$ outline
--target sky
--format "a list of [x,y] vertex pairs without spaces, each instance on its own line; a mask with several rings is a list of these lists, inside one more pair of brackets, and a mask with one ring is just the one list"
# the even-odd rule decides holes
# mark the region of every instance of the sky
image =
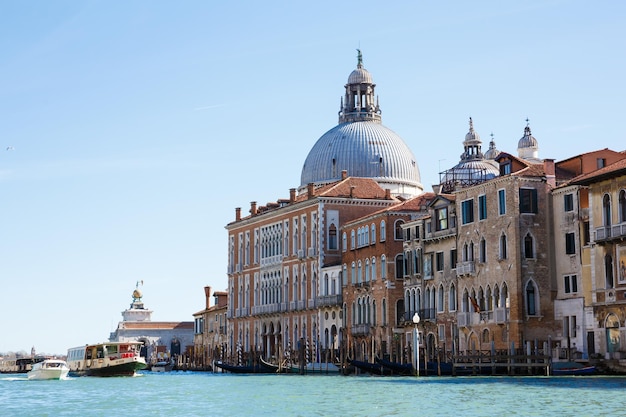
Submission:
[[236,206],[246,215],[253,200],[260,205],[289,197],[289,189],[299,187],[303,162],[316,141],[336,124],[345,82],[357,63],[357,49],[362,50],[364,67],[373,75],[384,124],[402,137],[414,153],[426,191],[439,182],[438,172],[458,164],[470,116],[486,151],[492,134],[498,149],[514,154],[527,122],[539,144],[539,157],[559,160],[597,149],[626,150],[623,101],[626,96],[626,3],[617,1],[556,0],[500,1],[308,1],[175,1],[153,0],[103,1],[31,0],[27,2],[0,1],[0,301],[0,351],[63,354],[71,347],[107,340],[130,305],[137,282],[154,321],[190,321],[205,305],[204,286],[227,290],[227,224],[234,221]]

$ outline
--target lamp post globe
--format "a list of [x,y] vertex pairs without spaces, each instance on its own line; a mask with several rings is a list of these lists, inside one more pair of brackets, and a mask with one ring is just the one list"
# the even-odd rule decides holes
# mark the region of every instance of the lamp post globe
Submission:
[[420,320],[420,317],[418,313],[416,312],[413,316],[412,320],[415,325],[419,324]]

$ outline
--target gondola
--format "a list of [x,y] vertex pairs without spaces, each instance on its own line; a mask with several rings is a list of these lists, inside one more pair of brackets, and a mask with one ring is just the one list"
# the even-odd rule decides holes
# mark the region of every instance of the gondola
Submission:
[[348,360],[349,364],[362,371],[375,375],[391,375],[391,371],[379,364],[356,360]]
[[234,365],[225,363],[220,361],[216,361],[215,364],[216,367],[228,372],[242,374],[269,374],[278,372],[278,367],[262,361],[258,363],[251,365]]
[[387,370],[388,370],[391,375],[400,375],[404,376],[409,375],[415,375],[415,369],[411,363],[404,363],[404,364],[387,360],[386,359],[376,358],[376,363],[380,365]]
[[596,367],[592,365],[587,366],[576,362],[552,362],[552,375],[557,376],[576,376],[591,375],[596,373]]

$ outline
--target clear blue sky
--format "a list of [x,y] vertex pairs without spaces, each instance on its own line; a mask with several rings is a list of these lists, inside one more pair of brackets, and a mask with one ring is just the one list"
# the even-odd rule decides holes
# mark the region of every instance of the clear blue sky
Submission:
[[252,200],[262,204],[289,196],[289,189],[298,186],[303,162],[316,140],[335,124],[346,79],[356,65],[356,48],[362,49],[364,65],[374,77],[385,124],[404,139],[416,155],[425,189],[438,181],[438,172],[457,164],[470,115],[486,151],[492,131],[499,150],[515,153],[528,116],[542,158],[562,159],[599,148],[625,150],[624,117],[626,90],[626,3],[618,1],[398,1],[240,2],[192,1],[34,1],[0,1],[0,275],[0,352],[28,350],[63,354],[68,347],[106,340],[130,302],[136,282],[143,279],[144,303],[154,311],[153,320],[191,321],[193,313],[204,308],[204,285],[226,290],[227,234],[223,226],[234,220],[236,206],[246,215]]

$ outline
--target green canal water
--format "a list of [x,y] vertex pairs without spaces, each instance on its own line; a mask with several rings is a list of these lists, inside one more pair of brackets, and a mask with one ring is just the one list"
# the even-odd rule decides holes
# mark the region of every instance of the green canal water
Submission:
[[24,375],[0,375],[0,416],[274,416],[561,416],[625,416],[626,377],[394,377],[299,375],[238,375],[188,372],[154,373],[147,372],[136,377],[104,378],[86,377],[55,381],[28,381]]

